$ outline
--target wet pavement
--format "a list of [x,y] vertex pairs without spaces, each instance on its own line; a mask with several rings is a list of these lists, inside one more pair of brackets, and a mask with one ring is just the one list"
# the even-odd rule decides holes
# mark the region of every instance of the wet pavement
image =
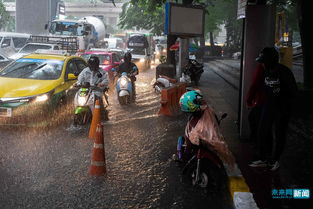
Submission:
[[[70,111],[63,111],[63,116],[49,119],[57,124],[46,129],[38,128],[0,128],[0,208],[132,208],[223,208],[232,208],[232,201],[228,191],[211,193],[192,187],[182,180],[181,170],[171,159],[171,155],[175,152],[177,136],[182,135],[186,121],[186,116],[182,115],[171,118],[158,115],[159,105],[159,95],[155,94],[151,86],[155,70],[140,73],[137,83],[137,102],[128,106],[120,106],[114,93],[110,92],[110,120],[104,124],[104,134],[107,168],[108,172],[106,177],[92,177],[88,175],[93,142],[87,138],[88,132],[88,127],[75,128],[71,126]],[[213,71],[209,62],[200,81],[200,89],[208,101],[215,109],[219,115],[227,111],[228,117],[221,123],[221,129],[252,192],[259,208],[276,209],[299,209],[312,208],[312,200],[273,199],[271,195],[272,189],[312,188],[312,144],[310,130],[312,119],[310,114],[299,114],[294,116],[292,121],[299,121],[291,124],[288,135],[286,148],[282,157],[280,169],[276,172],[250,168],[246,165],[252,158],[253,150],[253,143],[241,141],[238,136],[238,132],[236,124],[237,114],[238,90],[231,85]],[[308,130],[291,126],[301,123]]]
[[[272,199],[272,189],[282,190],[291,189],[309,189],[313,192],[313,183],[312,179],[313,173],[313,165],[312,161],[313,157],[312,148],[313,150],[312,131],[313,124],[312,99],[304,96],[299,96],[290,122],[287,134],[287,140],[284,152],[281,157],[280,168],[275,172],[270,172],[265,169],[253,169],[247,166],[248,162],[252,160],[255,149],[255,143],[251,141],[240,141],[236,128],[230,124],[225,124],[223,133],[227,136],[228,142],[236,158],[238,165],[242,172],[259,208],[274,209],[298,209],[313,208],[312,196],[309,200],[289,199]],[[208,89],[216,94],[216,98],[214,99],[216,107],[224,106],[222,108],[231,113],[231,120],[236,121],[236,117],[238,97],[238,91],[236,87],[238,80],[237,76],[238,64],[233,60],[217,60],[206,64],[207,69],[212,70],[216,76],[212,75],[212,82],[208,85]],[[300,82],[299,72],[296,67],[293,71]],[[236,85],[221,86],[223,79],[225,83],[231,83]],[[215,93],[220,91],[219,96]],[[223,70],[219,69],[224,66]],[[224,72],[228,70],[231,72]]]
[[[159,95],[155,94],[151,86],[151,81],[155,75],[155,70],[141,72],[138,78],[136,103],[126,106],[119,106],[114,92],[110,93],[109,121],[104,123],[104,135],[107,170],[107,177],[92,177],[88,175],[93,143],[88,137],[88,127],[72,127],[70,110],[57,125],[46,128],[15,128],[0,127],[0,208],[29,208],[33,209],[54,208],[137,208],[169,208],[174,209],[189,208],[197,208],[224,209],[232,208],[232,201],[228,190],[211,193],[193,187],[182,180],[181,169],[170,159],[176,148],[176,141],[178,136],[184,134],[184,127],[187,119],[184,114],[174,118],[158,116],[159,104]],[[212,73],[207,70],[204,74],[204,82],[210,82]],[[209,93],[211,90],[204,87]],[[230,96],[229,103],[233,102]]]

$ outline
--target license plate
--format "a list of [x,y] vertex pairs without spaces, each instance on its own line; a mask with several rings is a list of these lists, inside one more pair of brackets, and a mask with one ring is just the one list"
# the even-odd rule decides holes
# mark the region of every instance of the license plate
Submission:
[[0,107],[0,117],[12,117],[12,108],[6,108]]

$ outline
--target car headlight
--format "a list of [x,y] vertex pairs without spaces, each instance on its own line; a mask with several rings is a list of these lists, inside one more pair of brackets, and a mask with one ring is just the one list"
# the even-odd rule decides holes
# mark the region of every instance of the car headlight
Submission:
[[122,78],[120,82],[121,86],[122,87],[126,87],[128,82],[125,78]]
[[78,99],[78,105],[80,106],[84,106],[86,104],[87,98],[85,97],[79,96]]
[[40,95],[35,98],[34,102],[44,102],[48,100],[49,99],[49,95],[47,94],[42,94],[44,95]]
[[145,59],[143,58],[141,58],[139,62],[143,63],[144,61],[145,63]]

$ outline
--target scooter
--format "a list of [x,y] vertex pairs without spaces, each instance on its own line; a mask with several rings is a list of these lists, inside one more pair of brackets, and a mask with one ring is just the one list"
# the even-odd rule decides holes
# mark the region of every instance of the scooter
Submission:
[[90,82],[86,82],[81,85],[82,86],[75,86],[80,88],[79,89],[76,94],[74,98],[74,108],[75,106],[74,115],[74,125],[84,125],[91,121],[92,117],[92,112],[94,108],[95,104],[96,97],[94,91],[98,91],[103,92],[103,96],[102,98],[104,109],[106,115],[105,119],[107,119],[108,113],[106,109],[109,105],[108,98],[108,88],[103,88],[95,86],[90,86]]
[[203,67],[204,67],[203,64],[199,63],[197,60],[193,59],[189,59],[188,62],[188,63],[185,67],[183,71],[183,75],[181,79],[182,81],[185,80],[185,82],[189,83],[194,82],[195,85],[198,86],[200,78],[203,72],[204,72]]
[[131,79],[131,75],[130,75],[125,72],[124,71],[118,79],[116,85],[116,89],[119,103],[122,105],[130,104],[135,99],[135,95]]
[[[190,155],[186,157],[186,147],[187,147],[185,139],[182,136],[178,138],[177,147],[177,151],[176,160],[184,164],[182,173],[186,180],[194,186],[199,186],[199,187],[208,189],[213,188],[217,188],[223,183],[222,180],[223,180],[222,176],[226,175],[224,168],[223,163],[214,151],[213,149],[209,149],[204,146],[203,140],[200,139],[200,142],[199,146],[191,151]],[[227,117],[227,113],[224,113],[219,119],[215,114],[215,118],[217,119],[218,125],[225,118]],[[188,158],[191,154],[191,158],[189,160]]]
[[170,87],[176,83],[177,81],[174,79],[170,78],[166,76],[160,75],[159,78],[158,77],[153,85],[153,87],[156,93],[161,93],[162,89]]

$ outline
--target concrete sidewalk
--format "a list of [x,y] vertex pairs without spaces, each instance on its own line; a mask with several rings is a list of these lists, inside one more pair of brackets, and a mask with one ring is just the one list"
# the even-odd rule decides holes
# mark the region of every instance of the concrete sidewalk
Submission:
[[[288,131],[288,137],[286,147],[281,160],[281,167],[275,172],[270,172],[267,170],[252,169],[246,164],[251,161],[254,150],[254,146],[253,142],[244,142],[239,139],[238,130],[236,123],[237,118],[238,92],[237,87],[217,73],[218,67],[214,61],[206,64],[205,71],[200,81],[200,88],[208,101],[215,109],[218,115],[224,112],[228,112],[228,118],[222,122],[221,127],[223,133],[226,138],[230,148],[235,156],[238,165],[252,193],[259,208],[276,209],[284,208],[293,209],[312,208],[312,198],[308,200],[286,199],[274,199],[272,196],[272,190],[303,189],[308,188],[312,191],[312,162],[313,156],[312,152],[313,146],[312,140],[309,140],[301,134],[296,134],[293,130]],[[235,81],[237,75],[233,72],[230,76]],[[303,118],[296,118],[301,121]],[[294,116],[293,120],[297,120]],[[233,71],[237,69],[234,67]]]

